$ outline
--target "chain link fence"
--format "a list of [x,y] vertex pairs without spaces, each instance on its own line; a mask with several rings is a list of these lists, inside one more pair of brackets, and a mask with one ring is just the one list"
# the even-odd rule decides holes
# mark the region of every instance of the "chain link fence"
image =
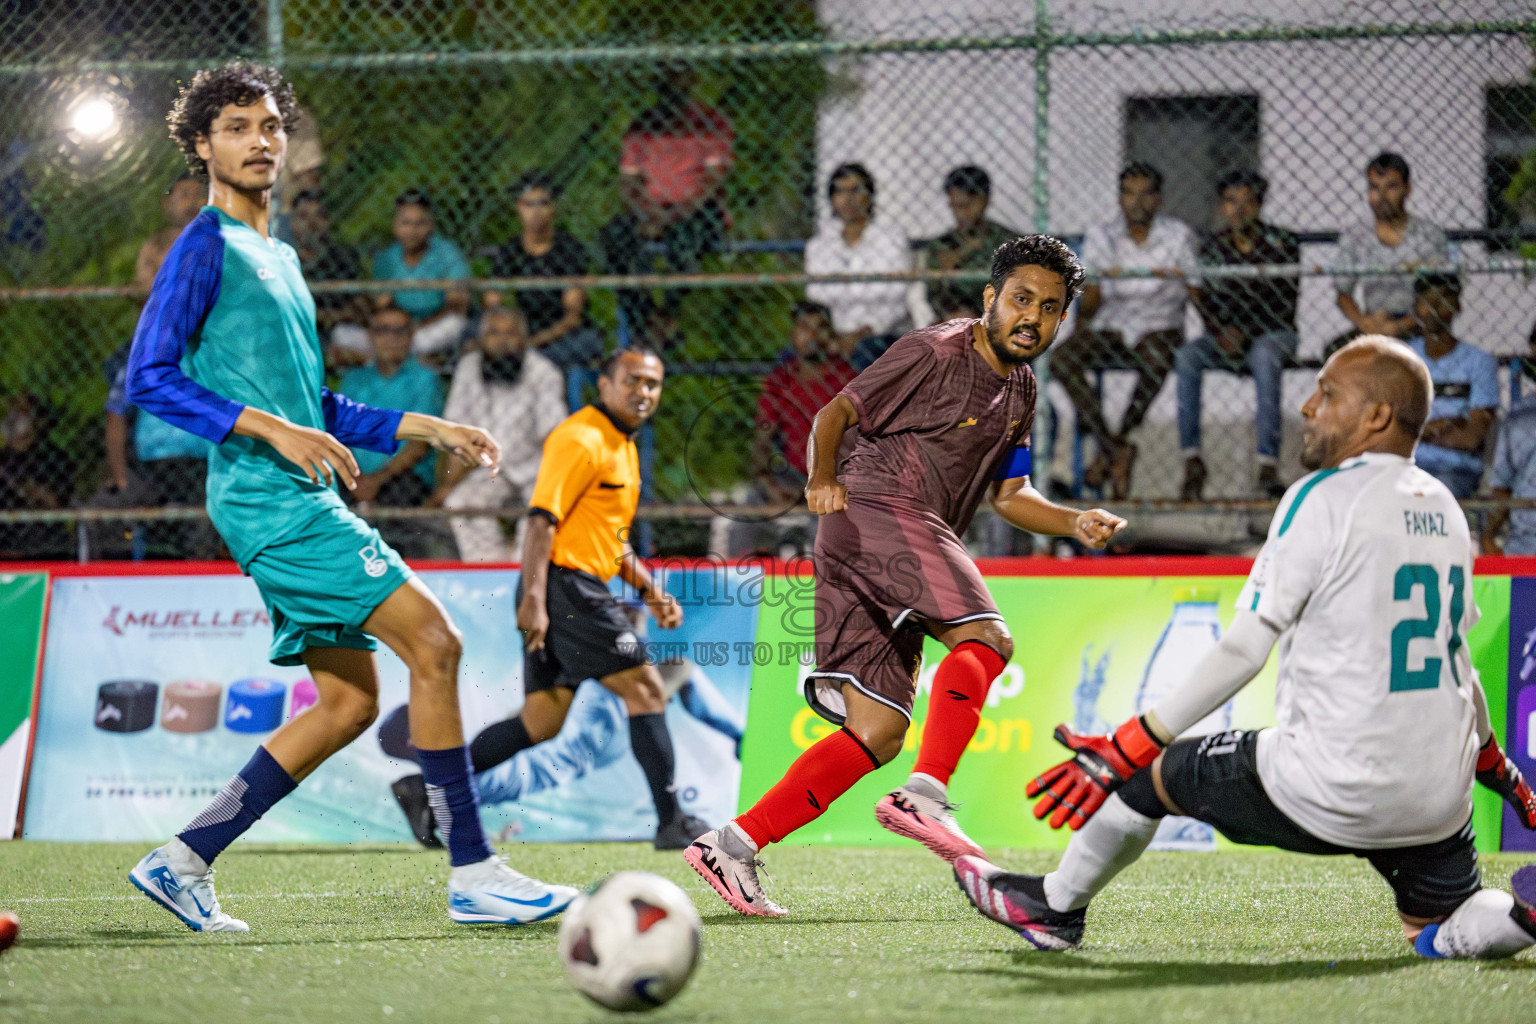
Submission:
[[[1035,435],[1037,484],[1134,513],[1138,545],[1197,550],[1251,544],[1281,486],[1299,476],[1299,408],[1329,347],[1361,326],[1425,340],[1439,383],[1432,464],[1476,510],[1498,506],[1524,467],[1493,467],[1497,434],[1524,392],[1536,301],[1527,278],[1536,252],[1536,16],[1516,2],[1246,3],[1216,13],[1190,3],[1119,9],[1082,4],[955,0],[940,13],[915,0],[738,0],[726,3],[325,0],[0,0],[0,424],[0,557],[202,557],[220,550],[199,514],[199,452],[127,404],[113,384],[158,259],[203,198],[164,132],[164,112],[192,71],[241,55],[277,63],[295,83],[303,112],[278,191],[277,234],[296,245],[315,294],[334,388],[482,410],[525,463],[504,489],[447,478],[433,462],[372,464],[367,508],[416,556],[505,557],[547,418],[590,399],[601,355],[621,345],[650,344],[668,360],[667,395],[642,444],[647,479],[641,542],[674,555],[805,547],[815,525],[796,508],[805,433],[816,408],[905,328],[978,313],[990,248],[1011,234],[1044,230],[1069,240],[1091,266],[1092,286],[1037,373],[1051,381]],[[980,553],[1016,553],[1030,543],[982,517],[971,538]]]

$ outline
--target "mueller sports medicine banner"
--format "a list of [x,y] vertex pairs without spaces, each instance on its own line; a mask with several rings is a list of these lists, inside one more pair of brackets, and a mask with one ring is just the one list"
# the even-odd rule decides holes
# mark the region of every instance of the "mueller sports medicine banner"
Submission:
[[[60,578],[54,582],[47,634],[37,736],[25,822],[27,839],[157,841],[186,824],[245,762],[268,734],[315,702],[315,689],[304,668],[277,668],[266,660],[271,627],[253,582],[237,575]],[[618,699],[590,681],[581,686],[562,734],[479,777],[487,827],[493,836],[529,840],[648,839],[656,827],[651,798],[630,750],[626,716]],[[756,606],[689,606],[682,628],[649,636],[674,695],[666,712],[677,752],[679,797],[686,811],[721,822],[735,813],[740,770],[738,755],[752,665],[713,655],[716,638],[753,639]],[[374,728],[325,764],[251,830],[252,840],[270,842],[398,842],[412,839],[388,786],[416,767],[383,754]],[[516,571],[464,570],[421,574],[466,636],[460,691],[467,735],[516,712],[522,702],[522,661],[513,602]],[[400,660],[380,649],[381,711],[385,714],[407,701],[407,675]]]

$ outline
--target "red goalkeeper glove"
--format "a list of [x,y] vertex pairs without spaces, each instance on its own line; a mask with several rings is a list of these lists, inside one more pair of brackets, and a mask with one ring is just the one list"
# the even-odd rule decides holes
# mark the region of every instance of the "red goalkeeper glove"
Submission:
[[1164,747],[1138,717],[1123,724],[1111,736],[1081,737],[1063,723],[1054,732],[1055,739],[1075,753],[1074,758],[1055,766],[1033,780],[1025,787],[1028,798],[1045,794],[1034,806],[1034,816],[1040,820],[1051,814],[1049,826],[1056,830],[1068,823],[1073,830],[1081,828],[1110,796],[1137,771],[1153,762]]
[[1489,740],[1481,749],[1476,766],[1476,781],[1499,795],[1514,809],[1517,816],[1527,829],[1536,830],[1536,796],[1513,761],[1499,747],[1496,736],[1490,735]]

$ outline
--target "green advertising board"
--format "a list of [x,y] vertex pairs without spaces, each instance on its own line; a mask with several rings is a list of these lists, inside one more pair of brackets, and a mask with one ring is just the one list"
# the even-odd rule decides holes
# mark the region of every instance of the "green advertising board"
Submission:
[[[1004,675],[994,683],[980,726],[949,788],[968,834],[984,847],[1062,847],[1068,837],[1033,819],[1023,792],[1026,781],[1065,756],[1051,732],[1062,721],[1080,729],[1110,730],[1179,679],[1231,620],[1243,576],[991,576],[987,581],[1015,639],[1015,654]],[[807,578],[770,585],[761,607],[757,638],[759,663],[754,672],[739,805],[745,809],[780,778],[792,760],[833,728],[807,707],[798,683],[807,669],[785,653],[807,647],[811,617],[811,583]],[[926,711],[928,685],[944,648],[929,639],[913,722],[901,757],[866,778],[788,842],[884,846],[902,841],[874,824],[874,804],[910,772]],[[1503,709],[1508,628],[1509,578],[1479,577],[1473,590],[1484,616],[1468,640],[1492,709]],[[1274,724],[1275,658],[1233,701],[1216,728],[1258,728]],[[1475,818],[1481,849],[1498,849],[1499,802],[1491,793],[1479,792]]]
[[26,764],[31,726],[30,716],[46,600],[48,577],[42,573],[0,573],[0,649],[0,839],[10,839],[16,821]]

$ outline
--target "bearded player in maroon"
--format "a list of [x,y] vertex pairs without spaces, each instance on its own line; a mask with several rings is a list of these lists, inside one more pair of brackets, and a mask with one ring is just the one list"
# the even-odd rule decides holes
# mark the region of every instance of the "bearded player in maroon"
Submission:
[[[982,320],[958,320],[911,332],[900,340],[816,414],[808,449],[807,504],[822,518],[816,538],[815,646],[819,664],[805,682],[806,700],[819,715],[842,728],[810,747],[747,813],[692,843],[683,856],[737,912],[778,917],[788,912],[768,898],[757,877],[758,852],[812,821],[862,777],[898,755],[910,725],[924,636],[931,635],[950,649],[935,674],[917,762],[907,783],[884,797],[874,812],[882,827],[920,842],[949,861],[980,850],[960,829],[947,798],[947,783],[978,726],[987,691],[1013,653],[1013,641],[974,562],[960,539],[984,496],[1003,519],[1028,532],[1074,537],[1093,548],[1103,547],[1126,522],[1102,510],[1081,511],[1052,504],[1030,484],[1029,437],[1035,414],[1037,382],[1027,362],[1047,350],[1084,279],[1083,267],[1066,245],[1046,235],[1013,239],[995,250]],[[857,439],[839,461],[839,450],[852,427]]]

